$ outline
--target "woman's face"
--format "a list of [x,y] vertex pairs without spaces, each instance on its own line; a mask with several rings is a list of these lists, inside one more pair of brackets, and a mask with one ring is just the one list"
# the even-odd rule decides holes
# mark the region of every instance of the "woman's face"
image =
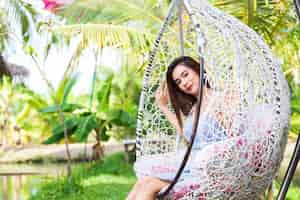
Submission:
[[182,64],[180,64],[176,66],[172,74],[172,78],[173,80],[176,84],[184,93],[192,95],[196,97],[198,96],[199,90],[199,77],[197,73],[190,68]]

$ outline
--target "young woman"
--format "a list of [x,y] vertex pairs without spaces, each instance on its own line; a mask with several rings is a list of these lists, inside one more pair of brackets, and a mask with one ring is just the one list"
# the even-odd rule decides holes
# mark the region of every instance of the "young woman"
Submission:
[[[183,135],[186,140],[189,141],[192,133],[192,117],[199,92],[199,86],[200,76],[199,78],[200,64],[192,58],[184,55],[173,60],[168,67],[166,76],[167,85],[164,83],[160,85],[156,92],[156,102],[159,108],[165,115],[168,120],[175,128],[179,134]],[[176,155],[163,155],[160,157],[151,157],[141,159],[135,163],[135,170],[139,179],[129,194],[126,200],[154,200],[156,194],[169,184],[172,179],[174,178],[184,154],[183,150],[182,152],[176,152]],[[191,157],[188,162],[181,176],[180,180],[192,180],[197,171],[193,170],[193,156],[208,144],[225,139],[227,135],[217,116],[212,115],[207,112],[212,105],[211,103],[214,95],[209,83],[205,71],[205,75],[201,113],[197,131],[197,135],[193,145]],[[174,109],[175,113],[169,110],[167,105],[170,102]]]

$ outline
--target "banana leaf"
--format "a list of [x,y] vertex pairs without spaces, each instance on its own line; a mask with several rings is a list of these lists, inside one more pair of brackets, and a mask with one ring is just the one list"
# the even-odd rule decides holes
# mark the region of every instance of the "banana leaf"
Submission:
[[80,117],[79,121],[78,126],[75,132],[75,137],[78,142],[82,142],[86,141],[86,140],[88,136],[91,132],[93,129],[97,128],[98,124],[97,125],[97,120],[95,116],[96,115],[88,115],[90,116]]
[[[60,142],[64,137],[64,125],[60,124],[56,126],[52,129],[53,136],[52,134],[48,139],[47,139],[42,143],[44,144],[51,144]],[[68,137],[69,137],[74,134],[79,122],[79,118],[77,117],[72,117],[65,120],[65,126],[67,131]]]

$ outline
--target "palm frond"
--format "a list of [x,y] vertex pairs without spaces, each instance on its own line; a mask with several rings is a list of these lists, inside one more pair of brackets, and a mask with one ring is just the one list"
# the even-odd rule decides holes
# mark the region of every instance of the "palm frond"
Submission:
[[88,46],[95,45],[101,49],[105,47],[125,47],[123,48],[137,47],[143,50],[148,49],[149,42],[154,39],[154,35],[150,33],[145,30],[139,30],[125,26],[120,25],[106,24],[79,24],[75,25],[69,25],[56,27],[52,28],[53,32],[61,34],[68,38],[79,34],[82,36],[81,43],[81,48],[87,48]]
[[6,9],[7,11],[7,23],[12,30],[10,32],[14,34],[16,30],[13,30],[16,27],[21,26],[21,31],[22,37],[17,39],[22,40],[26,42],[27,42],[32,34],[37,30],[36,26],[37,22],[37,18],[36,17],[38,13],[37,12],[33,7],[32,5],[19,0],[8,0]]
[[77,1],[68,8],[63,10],[60,14],[68,19],[69,23],[106,23],[119,24],[126,23],[131,20],[136,21],[141,21],[146,22],[147,28],[151,28],[151,25],[156,24],[161,24],[163,21],[165,13],[167,9],[168,4],[164,3],[158,3],[157,1],[151,0],[144,1],[142,0],[112,0],[108,1],[88,0],[83,1]]

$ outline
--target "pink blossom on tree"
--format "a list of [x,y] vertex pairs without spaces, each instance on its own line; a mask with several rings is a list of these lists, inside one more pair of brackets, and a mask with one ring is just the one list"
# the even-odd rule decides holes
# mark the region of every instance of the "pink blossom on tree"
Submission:
[[59,7],[71,4],[74,0],[43,0],[44,6],[45,9],[51,11],[49,12],[53,12]]

